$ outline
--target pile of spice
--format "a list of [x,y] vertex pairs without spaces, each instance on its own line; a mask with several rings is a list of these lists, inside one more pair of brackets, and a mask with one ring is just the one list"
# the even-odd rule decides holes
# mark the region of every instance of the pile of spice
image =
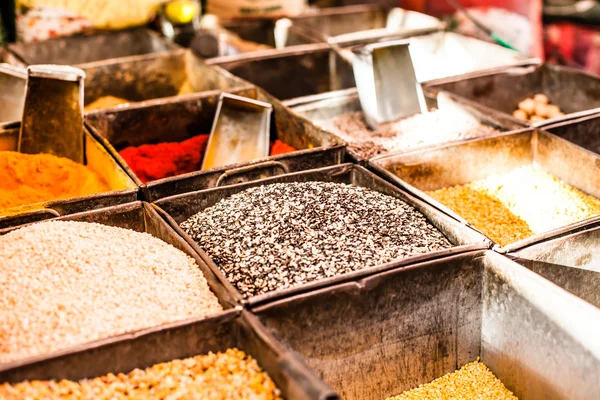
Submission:
[[400,200],[369,189],[344,184],[320,182],[293,182],[254,187],[225,199],[190,218],[181,224],[182,229],[193,238],[244,296],[249,297],[378,265],[411,255],[449,248],[453,245],[417,210]]
[[422,147],[495,134],[500,132],[491,126],[482,124],[472,117],[443,110],[435,110],[430,112],[413,116],[408,118],[382,124],[377,131],[370,130],[365,121],[363,111],[345,113],[327,121],[317,122],[322,128],[331,132],[338,136],[348,143],[348,147],[365,159],[371,158],[379,154],[396,151],[406,151]]
[[0,299],[0,363],[45,353],[90,341],[184,319],[212,314],[222,309],[194,260],[178,249],[148,234],[94,223],[63,221],[52,221],[29,225],[0,237],[0,263],[2,271],[2,295]]
[[216,354],[212,353],[154,365],[144,370],[136,369],[127,374],[108,374],[99,378],[87,379],[76,382],[67,380],[55,381],[27,381],[15,384],[0,384],[0,398],[15,398],[39,399],[46,398],[77,399],[163,399],[167,398],[222,399],[248,399],[277,400],[281,399],[280,392],[271,379],[260,367],[254,358],[235,348]]
[[532,165],[514,169],[505,174],[493,176],[464,185],[445,188],[427,193],[462,216],[498,244],[506,245],[527,237],[583,220],[600,214],[600,200],[586,194]]
[[520,102],[517,109],[513,112],[513,116],[518,119],[534,123],[557,117],[563,116],[564,114],[558,106],[549,104],[549,98],[543,94],[537,94],[532,98],[528,98]]
[[400,395],[388,398],[388,400],[428,400],[451,399],[476,400],[517,400],[516,396],[504,386],[502,382],[492,373],[486,365],[478,361],[467,364],[460,369],[452,373],[447,374],[427,384],[421,385],[417,388],[405,392]]
[[[209,138],[209,134],[202,134],[190,138],[181,142],[168,142],[156,144],[148,144],[135,147],[128,147],[120,151],[119,153],[142,183],[179,175],[200,170]],[[283,154],[296,151],[294,148],[278,140],[271,145],[271,155]]]
[[0,175],[2,179],[0,183],[0,215],[4,209],[40,202],[83,196],[107,191],[111,189],[106,181],[90,169],[69,159],[47,154],[26,154],[8,151],[0,151]]

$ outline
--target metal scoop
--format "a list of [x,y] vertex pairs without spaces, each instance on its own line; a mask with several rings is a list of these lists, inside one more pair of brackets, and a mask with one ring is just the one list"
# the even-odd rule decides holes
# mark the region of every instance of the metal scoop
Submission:
[[392,41],[365,45],[354,48],[352,61],[353,69],[361,106],[364,112],[366,121],[371,129],[377,130],[380,124],[418,113],[427,112],[425,101],[421,87],[417,80],[409,50],[409,41],[405,40]]
[[84,163],[83,110],[83,94],[85,73],[80,69],[68,66],[48,65],[34,65],[27,68],[27,78],[25,99],[17,151],[30,154],[46,153],[68,158],[79,163]]
[[221,93],[213,125],[202,165],[202,170],[238,163],[250,161],[269,156],[270,117],[272,112],[272,104],[225,93]]
[[16,121],[20,120],[22,116],[27,76],[26,70],[24,68],[2,63],[0,67],[0,122]]

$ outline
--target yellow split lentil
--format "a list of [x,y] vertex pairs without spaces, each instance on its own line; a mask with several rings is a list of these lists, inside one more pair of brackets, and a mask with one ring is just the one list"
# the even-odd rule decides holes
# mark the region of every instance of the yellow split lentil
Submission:
[[497,243],[501,245],[506,245],[522,239],[592,217],[600,214],[600,200],[586,194],[532,165],[514,169],[505,174],[492,176],[460,186],[455,186],[429,192],[428,194],[455,211]]
[[421,385],[417,388],[405,392],[400,395],[388,398],[388,400],[517,400],[516,396],[504,386],[502,382],[496,378],[486,365],[478,360],[464,366],[459,370],[445,375],[435,380],[430,383]]
[[127,374],[110,374],[92,379],[85,379],[77,382],[68,380],[54,381],[27,381],[16,384],[0,384],[0,399],[43,398],[82,399],[191,399],[221,400],[230,399],[251,399],[262,400],[281,399],[279,391],[269,376],[261,369],[256,360],[237,349],[229,349],[224,352],[213,353],[157,364],[143,370],[136,369]]

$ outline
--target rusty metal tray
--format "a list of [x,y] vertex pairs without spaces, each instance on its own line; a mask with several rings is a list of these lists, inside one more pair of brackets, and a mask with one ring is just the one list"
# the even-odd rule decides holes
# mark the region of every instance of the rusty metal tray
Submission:
[[542,93],[549,97],[551,103],[557,105],[567,115],[537,123],[536,126],[545,126],[587,115],[600,112],[600,77],[567,67],[547,64],[535,64],[515,67],[502,68],[482,73],[475,73],[455,78],[444,79],[428,83],[426,90],[434,93],[440,90],[448,91],[466,99],[482,109],[493,109],[503,112],[512,118],[512,112],[518,108],[518,103],[528,97],[532,97],[535,93]]
[[294,18],[295,26],[300,29],[324,42],[334,43],[345,46],[357,44],[367,40],[387,39],[408,37],[418,34],[429,33],[445,29],[446,24],[434,17],[414,11],[401,10],[404,14],[399,26],[386,27],[391,8],[376,4],[361,4],[348,6],[313,9],[304,14]]
[[[23,206],[23,212],[16,213],[9,216],[0,217],[0,228],[13,224],[15,220],[28,220],[32,221],[49,217],[66,215],[88,210],[103,208],[109,206],[126,203],[137,200],[138,192],[138,185],[132,180],[128,174],[113,158],[109,152],[102,144],[102,139],[88,129],[84,129],[85,141],[85,150],[86,164],[104,178],[113,187],[123,187],[123,189],[90,195]],[[6,124],[0,131],[0,151],[16,151],[20,126],[20,122]]]
[[597,113],[580,118],[561,122],[546,126],[543,129],[555,135],[565,139],[595,153],[600,154],[600,138],[597,133],[600,132],[600,113]]
[[52,39],[41,42],[9,44],[8,48],[15,57],[11,61],[26,65],[39,64],[51,64],[76,65],[103,60],[152,53],[163,52],[179,48],[180,47],[168,41],[155,32],[142,28],[110,32],[107,31]]
[[408,265],[424,260],[433,259],[474,249],[489,248],[490,242],[474,231],[441,212],[388,183],[365,169],[354,164],[344,164],[342,165],[283,175],[246,183],[194,192],[165,198],[154,203],[158,210],[178,233],[183,236],[204,259],[216,274],[222,274],[218,267],[200,247],[180,228],[179,224],[201,211],[234,194],[253,187],[282,182],[298,182],[317,181],[346,183],[369,188],[400,199],[415,207],[419,211],[448,238],[454,247],[444,250],[412,256],[375,267],[333,277],[245,299],[232,285],[228,284],[231,289],[237,292],[238,301],[243,304],[254,305],[278,300],[283,298],[329,286],[333,284]]
[[280,100],[284,100],[336,90],[356,87],[351,64],[338,55],[326,44],[311,44],[279,50],[268,50],[244,54],[232,57],[219,57],[206,61],[211,65],[217,65],[227,70],[233,74],[262,88]]
[[[238,95],[271,103],[274,108],[271,140],[279,139],[299,150],[295,152],[273,156],[255,161],[195,172],[150,182],[142,186],[142,194],[147,201],[154,201],[163,197],[198,190],[272,176],[283,173],[322,167],[341,163],[344,156],[345,143],[334,136],[320,129],[305,119],[292,113],[276,100],[254,88],[233,91]],[[126,164],[118,152],[126,147],[166,141],[180,141],[202,133],[210,133],[219,98],[219,93],[211,92],[199,95],[191,99],[166,99],[151,105],[140,104],[122,109],[109,110],[88,114],[85,119],[91,130],[103,137],[112,154],[140,185],[142,184]]]
[[[221,36],[209,31],[202,29],[195,31],[181,33],[176,38],[177,43],[192,50],[201,57],[206,58],[233,56],[243,53],[265,50],[269,47],[275,49],[276,45],[275,34],[275,20],[269,19],[241,19],[239,20],[228,20],[221,23],[225,35]],[[288,28],[285,47],[290,47],[323,42],[293,24],[294,18],[289,18],[292,25]],[[238,42],[229,38],[226,34],[232,34],[254,45],[264,47],[253,49],[249,46],[240,46]],[[208,35],[212,40],[206,40],[199,35]]]
[[[284,102],[287,105],[295,112],[305,117],[319,126],[326,121],[347,113],[353,112],[362,111],[356,87],[346,90],[336,91],[318,95],[304,97]],[[499,130],[504,131],[522,129],[524,125],[512,121],[505,118],[503,114],[496,112],[492,112],[488,114],[482,112],[477,109],[467,105],[460,99],[454,99],[461,108],[474,116],[484,124],[489,125]],[[368,160],[364,158],[351,148],[347,148],[346,153],[352,161],[365,165]],[[437,100],[435,96],[427,96],[428,109],[437,108]]]
[[46,379],[60,380],[65,379],[76,380],[100,376],[110,373],[128,372],[137,368],[146,368],[155,364],[212,352],[224,351],[229,348],[236,347],[252,356],[273,380],[285,398],[305,400],[334,400],[338,398],[334,391],[317,377],[300,358],[284,348],[262,325],[254,315],[238,308],[226,311],[216,316],[201,320],[191,320],[140,331],[74,347],[59,354],[54,354],[29,360],[22,363],[0,366],[0,382],[18,382],[23,380]]
[[518,263],[528,268],[566,290],[600,309],[600,267],[597,260],[600,256],[600,217],[592,226],[575,233],[565,234],[559,234],[549,237],[547,241],[529,246],[509,255]]
[[178,96],[181,87],[187,83],[193,93],[184,96],[198,96],[198,92],[216,90],[220,91],[252,86],[248,83],[235,77],[221,68],[209,66],[190,51],[185,49],[179,49],[173,51],[107,60],[85,64],[80,66],[86,74],[85,87],[85,104],[89,104],[104,96],[113,96],[129,100],[133,103],[152,99],[173,97]]
[[[600,198],[600,184],[594,171],[600,166],[600,156],[545,131],[529,128],[488,138],[469,140],[452,144],[404,153],[394,153],[374,158],[369,161],[369,166],[383,176],[414,195],[439,209],[468,226],[473,226],[455,212],[424,192],[457,185],[461,185],[490,176],[508,172],[514,168],[534,164],[543,170],[589,195]],[[542,242],[549,236],[562,232],[569,232],[586,226],[595,219],[591,218],[521,240],[502,247],[496,244],[495,248],[500,252],[511,252],[532,244]]]
[[15,219],[10,226],[0,230],[0,236],[27,224],[41,220],[49,220],[91,222],[148,233],[186,253],[194,259],[203,273],[211,289],[215,294],[224,309],[232,308],[237,305],[234,294],[225,287],[219,277],[214,275],[203,260],[194,252],[188,244],[169,227],[150,204],[139,201],[112,206],[96,210],[82,212],[55,218],[47,216],[36,221],[32,221],[25,219]]
[[597,373],[600,368],[600,349],[597,338],[600,334],[600,311],[521,266],[496,253],[489,251],[467,253],[393,270],[254,308],[253,312],[281,342],[300,356],[345,399],[380,400],[428,382],[480,358],[491,370],[520,400],[554,399],[583,400],[595,398],[600,391]]

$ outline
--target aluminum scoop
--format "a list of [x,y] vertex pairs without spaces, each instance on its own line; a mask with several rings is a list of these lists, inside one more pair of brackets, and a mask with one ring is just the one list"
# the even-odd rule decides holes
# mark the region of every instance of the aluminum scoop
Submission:
[[251,161],[257,159],[267,157],[269,153],[270,119],[272,108],[271,104],[226,93],[221,93],[213,125],[202,165],[202,170],[233,164]]
[[417,80],[409,49],[409,40],[397,40],[365,45],[353,48],[352,64],[360,101],[367,123],[371,129],[377,130],[381,123],[395,120],[418,113],[427,112],[427,109],[421,86]]
[[0,123],[20,120],[22,116],[27,76],[26,70],[24,68],[2,63],[0,67]]
[[25,98],[18,144],[18,152],[31,154],[46,153],[68,158],[79,163],[84,163],[83,108],[83,96],[85,72],[72,66],[46,65],[34,65],[27,68],[27,78]]

